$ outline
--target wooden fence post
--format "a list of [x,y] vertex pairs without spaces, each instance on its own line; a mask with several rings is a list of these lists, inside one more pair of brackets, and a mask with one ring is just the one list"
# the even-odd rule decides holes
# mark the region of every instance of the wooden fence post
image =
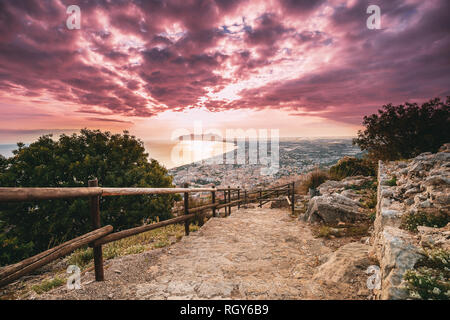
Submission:
[[[95,270],[95,281],[104,281],[103,259],[102,252],[102,245],[93,247],[94,260]],[[90,198],[90,207],[93,230],[101,228],[100,222],[100,196],[94,196]],[[96,177],[94,180],[88,180],[88,187],[98,187],[98,181]]]
[[238,198],[238,202],[239,200],[238,205],[238,209],[240,209],[240,187],[239,186],[237,192]]
[[[215,204],[216,202],[215,195],[215,191],[212,191],[211,194],[212,200],[212,204]],[[216,207],[212,207],[212,216],[215,217],[216,215]],[[212,186],[212,188],[215,188],[215,186]]]
[[[224,204],[228,203],[227,202],[227,192],[226,190],[222,191],[224,192]],[[227,215],[227,206],[224,206],[225,216]]]
[[[228,203],[231,203],[231,187],[229,185],[228,188]],[[231,215],[231,204],[228,207],[228,215]]]
[[262,207],[262,191],[260,187],[259,192],[259,198],[260,202],[259,207],[263,208]]
[[[189,214],[189,194],[190,193],[186,192],[184,194],[184,214],[187,215]],[[185,222],[185,234],[188,235],[189,235],[189,228],[190,222],[191,221],[187,220]],[[186,183],[184,184],[184,188],[188,188],[190,184]]]
[[295,182],[292,182],[292,192],[291,207],[292,213],[294,216],[295,210]]

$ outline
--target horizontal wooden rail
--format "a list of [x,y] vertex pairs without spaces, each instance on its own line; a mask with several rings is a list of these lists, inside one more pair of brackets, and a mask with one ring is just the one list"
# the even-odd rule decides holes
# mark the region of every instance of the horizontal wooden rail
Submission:
[[98,196],[102,194],[101,188],[97,187],[89,188],[91,187],[78,187],[56,188],[12,188],[2,187],[0,190],[0,202],[21,202],[25,201],[42,200],[69,198],[85,197]]
[[233,201],[218,205],[218,206],[215,207],[218,209],[219,209],[230,206],[234,206],[238,204],[239,203],[244,201],[242,198],[241,200],[237,200]]
[[75,187],[53,188],[30,188],[26,187],[20,188],[1,187],[0,190],[0,202],[19,202],[39,200],[45,200],[69,198],[100,196],[142,195],[149,194],[167,194],[203,192],[209,192],[217,190],[213,188],[131,188],[112,188],[90,187]]
[[189,214],[190,213],[194,213],[205,210],[214,208],[218,206],[220,204],[218,203],[213,203],[215,204],[210,204],[197,207],[188,209]]
[[75,250],[86,245],[95,240],[103,237],[113,231],[113,227],[109,225],[98,229],[66,242],[53,248],[15,264],[6,267],[0,270],[0,287],[11,282],[32,271],[70,253]]
[[195,214],[190,214],[188,215],[183,215],[175,218],[162,221],[157,223],[145,225],[113,233],[95,241],[90,245],[97,246],[122,239],[128,237],[168,225],[180,223],[195,217]]
[[217,191],[213,188],[102,188],[102,196],[110,196],[133,195],[157,194],[170,194],[183,193],[206,192]]
[[[93,213],[94,231],[76,238],[15,264],[0,269],[0,286],[7,284],[36,269],[48,263],[66,255],[79,248],[88,244],[92,247],[101,249],[101,245],[172,224],[185,223],[186,235],[189,234],[188,226],[190,220],[196,217],[201,212],[200,216],[215,216],[215,210],[225,208],[225,216],[229,215],[233,206],[239,206],[244,203],[260,202],[260,205],[267,202],[277,200],[269,196],[276,194],[282,195],[287,193],[286,198],[294,211],[293,202],[289,200],[290,195],[294,201],[294,184],[292,183],[266,189],[259,189],[255,191],[249,191],[239,188],[188,188],[187,184],[182,188],[102,188],[90,183],[90,187],[41,188],[0,188],[0,202],[8,202],[42,200],[87,197],[91,198],[91,213]],[[178,211],[184,210],[184,215],[156,223],[137,227],[113,233],[113,226],[100,227],[98,202],[101,196],[121,196],[155,194],[175,194],[184,193],[184,208]],[[189,194],[196,192],[211,192],[212,203],[189,209]],[[96,263],[96,280],[103,280],[103,276],[97,278],[97,273],[104,269],[100,258]],[[216,198],[216,191],[223,191],[223,199]],[[202,211],[213,209],[207,213]]]

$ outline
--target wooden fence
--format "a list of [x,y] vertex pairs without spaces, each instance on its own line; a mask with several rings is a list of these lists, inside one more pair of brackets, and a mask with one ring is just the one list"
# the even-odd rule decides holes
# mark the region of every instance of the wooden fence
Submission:
[[[225,208],[225,216],[230,216],[233,205],[239,208],[243,204],[258,203],[261,208],[266,202],[272,201],[281,196],[285,196],[291,207],[292,213],[294,213],[295,195],[295,184],[291,183],[285,185],[250,191],[239,188],[188,188],[188,184],[184,184],[184,188],[103,188],[98,186],[98,182],[96,179],[88,182],[88,187],[60,188],[0,188],[0,202],[23,202],[28,201],[88,197],[90,201],[90,209],[93,231],[59,245],[53,248],[12,265],[7,266],[0,269],[0,287],[10,283],[40,267],[68,254],[81,247],[88,245],[93,247],[95,275],[96,281],[104,281],[102,246],[104,244],[172,224],[185,223],[185,234],[189,236],[189,225],[191,220],[197,216],[203,217],[210,216],[217,217],[216,210]],[[113,233],[113,227],[109,225],[102,227],[100,219],[100,197],[155,194],[176,194],[181,192],[184,196],[184,214],[174,218]],[[189,193],[211,192],[211,204],[190,208],[189,203]],[[219,199],[218,193],[223,193],[223,199]]]

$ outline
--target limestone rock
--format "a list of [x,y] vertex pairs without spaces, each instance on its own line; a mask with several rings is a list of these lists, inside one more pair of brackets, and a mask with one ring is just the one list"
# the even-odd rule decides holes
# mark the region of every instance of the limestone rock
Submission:
[[363,185],[368,181],[372,179],[371,177],[361,176],[352,176],[344,179],[340,181],[329,180],[320,185],[318,189],[321,195],[336,193],[341,193],[348,188],[353,187],[359,187]]
[[378,241],[377,244],[381,248],[378,252],[378,259],[380,263],[381,273],[382,277],[381,288],[379,295],[381,299],[394,299],[392,300],[405,299],[409,296],[403,281],[403,276],[406,270],[412,269],[421,256],[417,247],[413,245],[413,237],[405,231],[394,227],[386,226],[382,232]]
[[308,209],[305,214],[301,215],[299,219],[309,222],[322,222],[328,224],[334,224],[340,222],[354,222],[364,217],[363,216],[360,211],[361,205],[360,203],[337,193],[330,195],[325,195],[312,198],[309,203]]

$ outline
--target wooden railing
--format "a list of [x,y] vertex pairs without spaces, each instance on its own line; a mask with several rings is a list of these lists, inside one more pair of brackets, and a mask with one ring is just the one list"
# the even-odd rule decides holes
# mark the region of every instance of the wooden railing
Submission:
[[[99,186],[96,179],[88,182],[88,187],[60,188],[0,188],[0,202],[23,202],[28,201],[88,197],[90,201],[90,208],[93,231],[59,245],[53,248],[12,265],[7,266],[0,269],[0,287],[5,285],[42,266],[68,254],[81,247],[88,245],[93,247],[95,275],[96,281],[104,281],[102,246],[107,243],[118,240],[151,230],[178,223],[185,223],[185,234],[189,236],[189,229],[190,221],[197,216],[204,217],[209,215],[216,217],[216,211],[225,207],[225,217],[231,215],[231,208],[236,205],[239,209],[242,204],[258,202],[260,207],[266,203],[273,200],[277,197],[285,195],[293,213],[295,200],[295,187],[294,183],[269,188],[250,191],[239,188],[189,188],[187,183],[183,188],[104,188]],[[154,194],[176,194],[181,192],[184,196],[183,215],[174,218],[121,231],[112,233],[113,227],[109,225],[102,227],[100,219],[100,197]],[[192,208],[189,205],[189,193],[211,192],[211,203]],[[223,199],[219,199],[218,193],[223,193]]]

